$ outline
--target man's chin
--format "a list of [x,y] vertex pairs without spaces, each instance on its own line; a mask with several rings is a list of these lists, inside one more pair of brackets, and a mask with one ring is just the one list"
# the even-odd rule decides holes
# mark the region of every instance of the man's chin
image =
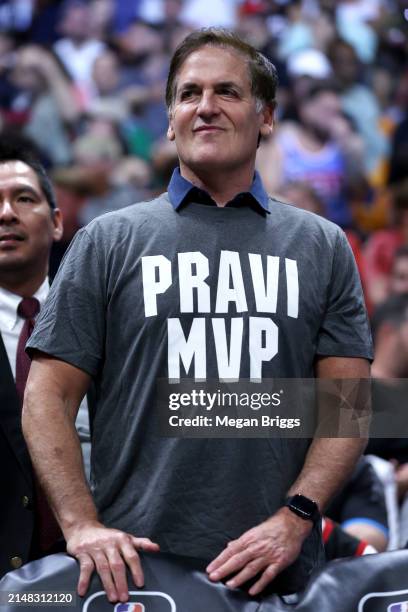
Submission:
[[0,273],[7,273],[15,271],[16,272],[23,270],[27,270],[35,264],[31,260],[29,261],[25,257],[18,253],[9,251],[9,252],[0,253]]
[[236,166],[229,160],[231,159],[220,158],[218,151],[218,155],[210,154],[203,155],[197,156],[185,165],[195,172],[197,171],[204,172],[216,172],[221,174],[230,170]]

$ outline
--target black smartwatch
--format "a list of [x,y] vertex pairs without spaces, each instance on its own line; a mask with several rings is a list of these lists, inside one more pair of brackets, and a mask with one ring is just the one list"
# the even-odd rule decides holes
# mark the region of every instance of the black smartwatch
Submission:
[[286,499],[285,504],[290,510],[298,516],[305,520],[310,520],[314,523],[320,519],[321,515],[318,506],[316,502],[306,497],[301,494],[296,494]]

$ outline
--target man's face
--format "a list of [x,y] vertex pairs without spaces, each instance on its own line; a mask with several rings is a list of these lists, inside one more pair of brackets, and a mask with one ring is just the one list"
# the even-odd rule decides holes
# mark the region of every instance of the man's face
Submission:
[[119,70],[119,63],[116,56],[113,52],[108,51],[105,52],[96,59],[93,65],[92,71],[93,79],[100,93],[105,94],[109,94],[115,91],[118,86],[120,77]]
[[408,294],[408,255],[406,256],[401,256],[396,258],[392,272],[390,283],[390,289],[392,294]]
[[218,47],[205,46],[188,56],[177,75],[175,98],[170,113],[168,136],[169,140],[175,140],[183,176],[190,178],[196,173],[208,171],[222,173],[233,171],[241,172],[252,171],[255,159],[259,134],[266,135],[272,131],[273,113],[272,108],[266,108],[259,113],[256,109],[256,102],[252,94],[249,71],[245,59],[236,51]]
[[301,105],[300,109],[300,113],[303,123],[308,127],[313,129],[318,136],[325,140],[329,138],[334,122],[337,122],[341,117],[341,103],[339,98],[335,93],[327,91],[323,91],[312,98]]
[[354,84],[357,79],[359,70],[358,61],[354,51],[347,46],[340,45],[336,48],[332,62],[335,74],[335,75],[342,85],[347,87]]
[[60,213],[57,209],[53,214],[42,190],[36,174],[31,167],[20,161],[10,161],[0,164],[0,281],[15,274],[15,280],[46,275],[48,267],[48,258],[52,242],[60,239],[62,235],[62,223]]
[[87,39],[90,34],[90,12],[88,7],[79,5],[77,6],[72,6],[68,9],[61,22],[59,28],[63,35],[73,39],[74,41],[81,42]]

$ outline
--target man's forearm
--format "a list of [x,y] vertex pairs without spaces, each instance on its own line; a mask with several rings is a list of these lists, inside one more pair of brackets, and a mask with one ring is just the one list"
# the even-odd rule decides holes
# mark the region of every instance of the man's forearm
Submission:
[[303,469],[287,494],[291,495],[300,493],[317,502],[319,509],[323,511],[332,498],[346,481],[352,472],[357,461],[366,446],[367,440],[362,438],[315,438],[310,446]]
[[52,382],[45,382],[40,386],[36,383],[28,383],[25,396],[22,426],[34,467],[41,484],[46,492],[57,519],[66,538],[73,526],[84,522],[97,520],[97,512],[85,477],[80,444],[73,420],[70,415],[63,398],[53,387]]
[[130,568],[135,584],[141,588],[144,581],[143,574],[137,550],[159,551],[159,545],[146,538],[138,537],[113,528],[107,528],[98,521],[97,512],[85,479],[80,445],[74,424],[80,402],[89,387],[90,377],[87,373],[63,361],[38,353],[33,360],[27,384],[23,412],[23,429],[35,468],[48,495],[67,542],[67,552],[79,560],[80,570],[77,593],[82,596],[86,593],[92,573],[96,568],[110,601],[128,601],[126,567]]
[[353,358],[324,357],[317,360],[316,367],[316,376],[323,380],[322,391],[330,390],[330,394],[322,393],[318,396],[318,409],[323,431],[327,431],[326,425],[338,420],[338,432],[345,432],[350,437],[315,437],[309,449],[302,471],[288,492],[289,495],[300,493],[316,501],[322,511],[346,481],[352,472],[359,457],[367,444],[370,405],[369,386],[365,384],[370,375],[369,363],[365,359]]

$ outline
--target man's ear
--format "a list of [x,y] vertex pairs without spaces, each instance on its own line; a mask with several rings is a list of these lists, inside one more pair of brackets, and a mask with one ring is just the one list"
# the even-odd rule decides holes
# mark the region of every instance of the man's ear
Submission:
[[170,107],[168,110],[168,115],[169,125],[167,131],[167,139],[170,141],[174,141],[175,139],[175,135],[174,130],[172,124],[172,113]]
[[53,240],[56,242],[60,241],[63,235],[63,223],[61,210],[57,208],[52,211],[52,218],[54,226],[53,233]]
[[275,105],[269,104],[270,105],[265,105],[261,113],[262,118],[262,122],[260,126],[260,133],[262,137],[269,137],[272,133],[274,125],[274,113]]
[[167,137],[169,141],[173,141],[175,140],[175,136],[171,121],[171,119],[170,118],[169,125],[167,131]]

